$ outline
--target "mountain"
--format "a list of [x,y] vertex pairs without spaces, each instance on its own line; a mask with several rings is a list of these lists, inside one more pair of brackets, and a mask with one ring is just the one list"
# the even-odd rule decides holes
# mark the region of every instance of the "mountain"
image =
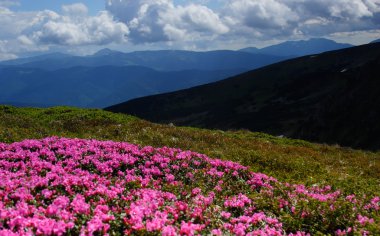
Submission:
[[135,98],[193,87],[223,79],[253,69],[284,60],[287,57],[281,57],[224,50],[204,52],[181,51],[177,50],[151,51],[143,51],[128,53],[119,52],[109,49],[103,49],[92,55],[88,56],[73,56],[59,53],[55,53],[38,56],[7,61],[0,63],[0,103],[4,104],[28,106],[35,103],[40,107],[47,107],[53,105],[60,105],[101,108]]
[[239,69],[207,71],[195,70],[188,70],[168,72],[158,71],[148,68],[136,66],[121,67],[109,66],[103,66],[99,67],[76,67],[52,71],[48,71],[40,69],[30,68],[8,67],[0,69],[0,103],[5,104],[27,106],[38,104],[38,107],[45,107],[53,105],[62,105],[84,107],[93,107],[100,108],[131,99],[144,96],[178,90],[216,81],[243,72]]
[[380,76],[378,68],[380,67],[380,44],[369,44],[325,53],[319,55],[307,56],[282,62],[248,72],[226,80],[177,92],[143,98],[134,100],[107,108],[110,111],[132,114],[151,121],[181,125],[223,129],[246,129],[265,132],[276,135],[282,135],[314,141],[368,149],[380,149],[380,95]]
[[274,45],[260,49],[254,48],[245,48],[240,50],[240,51],[263,54],[268,55],[272,55],[290,57],[296,57],[314,54],[318,54],[324,52],[352,47],[354,45],[338,43],[332,40],[321,38],[313,38],[308,40],[294,41],[289,41],[275,45]]
[[256,54],[260,53],[260,49],[255,47],[249,47],[241,49],[238,51],[252,53]]
[[103,48],[105,49],[100,50],[92,55],[94,57],[109,56],[115,54],[123,54],[123,53],[118,51],[112,50],[108,48]]
[[0,62],[0,66],[20,66],[28,68],[36,68],[48,70],[54,70],[79,66],[91,67],[104,66],[141,66],[159,70],[171,71],[176,70],[220,70],[241,68],[247,70],[254,69],[291,58],[345,48],[353,46],[349,44],[341,44],[331,40],[320,38],[316,38],[304,41],[290,41],[267,47],[260,49],[253,47],[245,48],[238,51],[224,50],[201,52],[175,50],[141,51],[126,53],[116,51],[106,48],[101,50],[90,56],[75,56],[59,53],[54,53],[43,55]]
[[13,106],[21,108],[32,108],[30,107],[39,108],[46,108],[59,106],[58,104],[54,104],[42,103],[43,104],[32,103],[24,102],[0,101],[1,106],[2,105],[6,105]]
[[378,40],[375,40],[369,43],[380,43],[380,39],[376,39]]
[[14,59],[6,61],[0,62],[0,66],[3,67],[15,65],[18,66],[25,64],[28,64],[41,61],[58,60],[64,60],[72,57],[71,55],[57,52],[53,53],[52,53],[29,57]]
[[108,49],[104,49],[92,55],[83,57],[77,56],[62,56],[52,57],[47,55],[46,57],[41,56],[2,62],[0,64],[4,66],[15,65],[26,68],[35,68],[49,70],[55,70],[80,66],[88,67],[109,66],[141,66],[163,71],[186,70],[222,70],[235,69],[239,68],[243,71],[254,69],[287,59],[287,57],[267,55],[255,54],[250,53],[224,50],[203,52],[184,51],[176,50],[150,51],[142,51],[127,53],[119,52]]

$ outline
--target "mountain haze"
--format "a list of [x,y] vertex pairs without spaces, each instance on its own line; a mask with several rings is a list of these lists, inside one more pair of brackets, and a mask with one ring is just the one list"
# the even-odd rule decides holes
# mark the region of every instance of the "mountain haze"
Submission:
[[351,47],[354,45],[348,44],[338,43],[332,40],[321,38],[313,38],[308,40],[294,41],[289,41],[259,49],[253,47],[241,49],[241,51],[258,54],[257,53],[268,55],[272,55],[290,57],[296,57],[314,54],[322,53],[328,51],[337,50]]
[[[47,107],[59,105],[100,108],[140,97],[179,90],[213,82],[254,69],[278,62],[296,56],[285,53],[286,51],[304,53],[310,53],[317,48],[322,51],[347,46],[330,40],[322,39],[312,39],[307,41],[287,42],[262,49],[250,48],[249,52],[225,50],[199,52],[175,50],[141,51],[126,53],[105,48],[89,56],[76,56],[60,53],[52,53],[33,57],[16,59],[0,63],[0,103],[18,106],[28,106]],[[283,56],[271,55],[275,52]],[[301,47],[304,51],[295,49]]]
[[287,59],[288,57],[247,53],[243,52],[224,50],[216,51],[200,52],[173,50],[151,51],[141,51],[126,53],[104,49],[90,56],[70,56],[59,54],[51,54],[23,59],[18,59],[9,61],[1,62],[0,65],[7,66],[12,66],[17,65],[18,67],[43,69],[48,70],[55,70],[79,66],[88,67],[111,66],[141,66],[163,71],[188,70],[224,70],[241,68],[244,71],[257,68]]
[[101,108],[120,102],[139,97],[182,89],[219,80],[240,73],[242,70],[218,70],[212,71],[190,70],[167,72],[154,70],[149,68],[136,66],[121,67],[109,66],[103,66],[99,67],[76,67],[52,71],[48,71],[40,69],[11,67],[0,69],[0,102],[3,104],[9,104],[19,106],[30,106],[47,107],[55,105]]
[[259,49],[254,47],[245,48],[238,51],[223,50],[200,52],[176,50],[140,51],[126,53],[113,50],[106,48],[101,50],[90,56],[76,56],[60,53],[55,53],[0,62],[1,66],[16,66],[54,70],[79,66],[95,67],[100,66],[143,66],[158,70],[165,70],[169,71],[176,70],[185,70],[189,69],[208,70],[233,69],[239,68],[250,69],[254,69],[290,58],[351,47],[354,45],[338,43],[332,40],[321,38],[313,38],[308,40],[293,41],[289,41]]
[[307,56],[282,62],[245,73],[229,79],[210,84],[172,93],[148,97],[134,100],[107,108],[108,111],[128,113],[153,121],[181,125],[223,129],[246,129],[266,132],[276,135],[281,135],[321,142],[336,143],[346,146],[374,149],[380,149],[380,126],[378,122],[380,118],[380,75],[378,69],[380,65],[380,43],[375,43],[311,56]]

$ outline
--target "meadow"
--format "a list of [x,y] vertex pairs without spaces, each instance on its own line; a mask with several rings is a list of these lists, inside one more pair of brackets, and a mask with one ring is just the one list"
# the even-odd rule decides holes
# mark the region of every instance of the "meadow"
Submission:
[[245,131],[222,131],[154,124],[128,115],[116,114],[94,109],[80,109],[65,107],[43,109],[0,106],[0,162],[2,179],[7,179],[0,184],[1,210],[0,227],[5,235],[26,233],[41,234],[97,235],[102,234],[119,235],[125,233],[149,235],[159,234],[172,235],[181,234],[250,235],[308,235],[375,235],[379,232],[380,160],[379,153],[306,142]]

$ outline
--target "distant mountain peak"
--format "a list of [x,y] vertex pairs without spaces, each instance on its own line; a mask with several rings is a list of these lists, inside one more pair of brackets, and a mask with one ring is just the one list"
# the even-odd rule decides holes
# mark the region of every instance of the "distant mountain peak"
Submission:
[[93,56],[104,56],[111,55],[116,53],[120,53],[121,52],[117,51],[107,48],[103,48],[105,49],[102,49],[93,54]]
[[252,53],[259,53],[260,51],[261,50],[256,47],[245,47],[247,48],[243,48],[237,51]]
[[287,41],[274,45],[273,45],[259,49],[255,48],[246,48],[239,50],[241,51],[258,54],[262,54],[284,56],[288,56],[293,57],[298,56],[302,56],[321,53],[328,51],[337,50],[352,47],[353,45],[335,42],[334,40],[323,38],[310,38],[310,39],[294,41]]
[[302,40],[307,42],[310,41],[328,42],[333,42],[337,43],[333,40],[324,38],[309,38],[311,39],[304,40]]
[[380,43],[380,39],[376,39],[378,40],[371,41],[370,43]]

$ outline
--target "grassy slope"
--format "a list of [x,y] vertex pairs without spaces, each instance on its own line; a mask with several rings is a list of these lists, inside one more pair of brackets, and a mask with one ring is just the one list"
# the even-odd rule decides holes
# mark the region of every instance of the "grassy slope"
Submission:
[[122,114],[114,114],[99,110],[87,110],[72,108],[54,108],[46,109],[24,108],[17,108],[6,106],[0,106],[0,142],[12,142],[30,138],[41,138],[54,135],[68,137],[89,138],[105,140],[125,141],[142,145],[178,147],[206,154],[212,157],[237,161],[246,166],[250,166],[253,171],[266,173],[284,181],[295,183],[330,185],[344,190],[348,193],[363,193],[380,195],[380,153],[375,153],[345,149],[335,146],[319,145],[297,140],[275,137],[260,133],[254,133],[246,131],[226,132],[155,124]]
[[313,141],[340,145],[371,150],[379,150],[380,144],[379,134],[380,130],[379,120],[380,116],[380,99],[378,95],[380,90],[380,74],[378,69],[380,65],[380,43],[360,46],[347,49],[329,52],[313,56],[308,56],[285,61],[245,73],[236,76],[222,81],[175,92],[140,98],[106,108],[106,110],[130,114],[155,122],[226,130],[233,129],[245,129]]

